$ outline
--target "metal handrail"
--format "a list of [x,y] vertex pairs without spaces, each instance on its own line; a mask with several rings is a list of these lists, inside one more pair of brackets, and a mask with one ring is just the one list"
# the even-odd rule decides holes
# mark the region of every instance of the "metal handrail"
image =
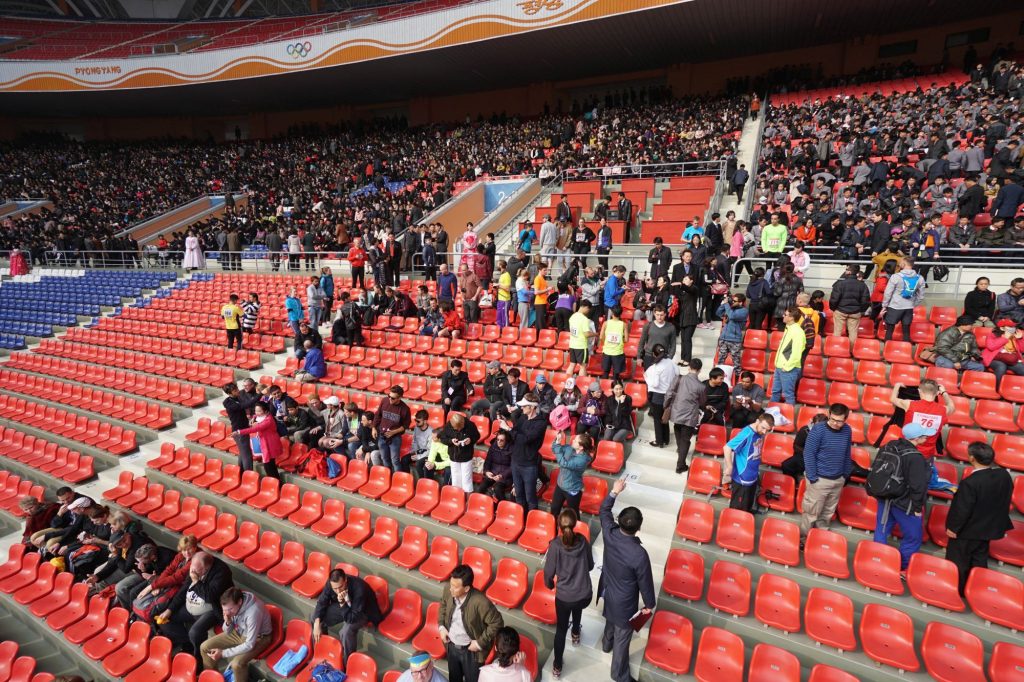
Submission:
[[747,184],[743,218],[749,221],[751,215],[754,192],[758,175],[759,165],[763,139],[763,133],[767,116],[768,98],[769,96],[767,91],[761,99],[762,105],[758,119],[758,125],[757,134],[755,140],[755,147],[752,165],[748,172],[749,176]]

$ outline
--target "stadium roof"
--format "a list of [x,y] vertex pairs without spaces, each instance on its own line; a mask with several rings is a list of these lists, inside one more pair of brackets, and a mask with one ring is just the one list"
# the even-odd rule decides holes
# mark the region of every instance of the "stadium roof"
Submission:
[[222,115],[271,110],[288,110],[345,104],[369,104],[402,101],[416,97],[484,91],[544,81],[561,81],[662,67],[676,63],[698,62],[805,47],[996,14],[1019,9],[1019,0],[859,0],[847,3],[823,3],[806,0],[695,0],[675,5],[419,53],[285,75],[218,83],[110,92],[0,93],[0,111],[13,115],[78,116],[165,115]]

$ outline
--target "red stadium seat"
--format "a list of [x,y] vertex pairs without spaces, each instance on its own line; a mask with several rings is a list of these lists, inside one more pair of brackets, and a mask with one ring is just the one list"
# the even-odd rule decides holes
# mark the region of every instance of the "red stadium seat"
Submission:
[[470,546],[464,551],[461,562],[473,569],[474,575],[473,586],[480,591],[484,591],[491,583],[493,576],[492,559],[490,554],[485,549],[474,546]]
[[438,535],[431,542],[429,555],[419,567],[419,571],[428,578],[439,581],[447,580],[453,570],[458,563],[459,549],[457,542],[449,537]]
[[265,531],[260,537],[259,544],[253,553],[244,560],[244,565],[255,573],[265,573],[281,561],[281,536],[272,531]]
[[695,445],[695,452],[710,455],[721,456],[725,445],[728,440],[725,427],[712,424],[704,424],[699,427]]
[[288,521],[302,528],[308,528],[320,519],[324,513],[323,508],[323,497],[321,493],[314,491],[307,491],[303,493],[299,507],[292,512],[287,517]]
[[321,552],[313,551],[306,557],[305,571],[291,585],[292,590],[303,596],[312,599],[317,598],[327,582],[331,568],[331,560],[329,556]]
[[286,626],[283,640],[265,656],[266,665],[272,669],[289,652],[297,652],[303,648],[307,651],[306,656],[297,662],[292,670],[299,670],[308,658],[308,653],[312,644],[312,627],[309,622],[298,619],[292,619]]
[[465,508],[466,494],[462,489],[449,485],[445,485],[441,490],[439,499],[430,512],[430,516],[436,520],[450,525],[456,523],[464,512]]
[[996,463],[1003,467],[1017,471],[1024,471],[1024,437],[1016,435],[1000,434],[995,435],[992,442],[992,446],[996,453]]
[[755,646],[748,673],[747,682],[800,682],[801,676],[800,663],[796,656],[784,649],[762,643]]
[[990,680],[999,680],[1004,671],[1015,671],[1019,673],[1024,670],[1024,646],[1017,645],[1007,642],[997,642],[993,647],[988,669]]
[[499,560],[496,574],[493,582],[486,592],[486,596],[497,605],[512,609],[518,607],[525,597],[529,581],[527,567],[516,559],[506,557]]
[[977,400],[975,404],[974,421],[981,427],[990,431],[1013,432],[1019,430],[1014,421],[1013,404],[994,400]]
[[755,618],[764,624],[789,633],[799,632],[801,628],[800,600],[800,587],[796,582],[787,578],[770,573],[765,573],[760,577],[755,595]]
[[687,477],[686,490],[700,494],[709,494],[720,491],[722,477],[721,464],[717,461],[705,458],[700,457],[692,459]]
[[877,502],[874,498],[868,496],[865,489],[857,486],[845,486],[842,491],[837,509],[837,514],[840,522],[850,527],[873,531],[876,524]]
[[366,654],[359,652],[353,652],[346,662],[346,679],[352,682],[377,682],[377,664],[375,660]]
[[921,646],[921,654],[927,671],[937,682],[985,682],[984,665],[984,650],[981,640],[974,634],[941,622],[933,621],[927,624]]
[[703,593],[704,577],[704,562],[702,556],[694,552],[680,549],[671,549],[667,557],[662,587],[669,594],[688,601],[699,601]]
[[812,588],[808,594],[804,615],[806,632],[815,642],[844,651],[854,651],[857,647],[853,626],[853,605],[849,597],[832,591],[820,588]]
[[530,510],[527,516],[525,528],[516,543],[525,550],[543,554],[547,550],[549,542],[555,537],[555,519],[548,511],[538,510]]
[[394,642],[401,643],[409,641],[423,624],[422,599],[419,593],[407,588],[398,588],[395,593],[391,609],[383,621],[379,624],[378,629],[381,634]]
[[854,575],[857,582],[866,587],[891,595],[903,595],[904,589],[900,574],[900,555],[897,549],[889,545],[866,540],[857,543],[854,560]]
[[701,682],[720,682],[724,680],[743,680],[744,658],[744,643],[740,637],[723,629],[715,627],[707,627],[702,631],[694,667],[694,676]]
[[376,558],[385,558],[400,545],[400,539],[398,522],[393,517],[379,516],[374,523],[374,534],[361,545],[361,550]]
[[[86,616],[91,606],[90,599],[88,595],[89,587],[86,583],[75,583],[70,589],[67,601],[50,611],[45,623],[53,630],[62,631]],[[105,609],[109,603],[108,599],[96,595],[92,598],[99,600]]]
[[686,498],[680,507],[675,533],[685,539],[703,544],[711,541],[714,525],[714,509],[709,503]]
[[433,479],[424,477],[417,481],[413,498],[406,503],[405,508],[409,511],[422,516],[429,515],[434,509],[437,506],[440,492],[440,487],[437,481]]
[[1001,625],[1015,631],[1020,629],[1024,620],[1024,584],[1018,579],[1010,575],[990,569],[982,568],[973,568],[968,578],[965,593],[968,603],[974,613],[985,621]]
[[842,670],[823,664],[817,664],[812,669],[808,682],[860,682],[858,678]]
[[335,539],[347,546],[352,547],[358,547],[370,537],[372,533],[369,510],[354,507],[349,510],[347,522],[344,528],[336,534]]
[[915,672],[921,667],[915,652],[914,637],[914,624],[910,616],[894,608],[870,602],[864,607],[861,617],[859,630],[861,643],[866,654],[875,661],[906,671]]
[[[77,620],[64,631],[65,638],[72,644],[81,645],[101,632],[107,626],[109,599],[95,595],[90,599],[84,616]],[[127,621],[127,613],[124,609],[120,609],[125,614],[125,621]]]
[[328,498],[324,503],[322,516],[318,519],[310,526],[310,530],[316,534],[325,537],[331,537],[337,534],[345,525],[345,502],[334,498]]
[[267,571],[267,577],[275,583],[282,585],[290,585],[300,577],[305,571],[305,551],[302,544],[293,541],[289,541],[284,544],[281,560]]
[[488,529],[487,534],[497,540],[507,543],[515,542],[523,531],[524,524],[523,509],[520,505],[510,501],[503,501],[498,504],[494,521]]
[[811,528],[806,538],[804,553],[804,558],[807,569],[817,574],[839,579],[845,579],[849,577],[849,568],[847,560],[847,543],[846,538],[838,533],[818,528]]
[[716,544],[723,549],[741,554],[751,554],[754,549],[754,516],[748,512],[732,509],[725,509],[720,513],[716,537]]
[[[972,443],[977,442],[987,442],[987,435],[983,432],[976,429],[957,427],[951,427],[948,431],[944,442],[945,448],[945,454],[959,461],[966,462],[968,461],[967,447]],[[1004,434],[998,434],[995,438],[1006,437]],[[999,451],[997,449],[997,459],[999,455]]]
[[[446,646],[440,639],[438,618],[440,603],[436,601],[429,603],[423,627],[414,637],[411,643],[414,650],[427,652],[435,659],[445,658],[446,652]],[[297,678],[296,682],[300,682]]]
[[172,643],[167,637],[157,636],[148,641],[148,649],[144,651],[143,660],[125,678],[125,682],[146,682],[165,681],[171,675],[171,657]]
[[758,554],[769,562],[774,562],[786,566],[798,566],[800,561],[800,533],[799,526],[795,523],[772,517],[765,517],[761,527]]
[[669,611],[659,610],[654,615],[644,655],[644,659],[659,668],[677,675],[686,674],[689,670],[692,651],[693,627],[691,622],[683,616]]
[[719,560],[714,563],[708,584],[706,599],[708,605],[719,611],[741,617],[746,616],[750,606],[751,577],[748,569],[735,563]]
[[540,570],[534,574],[531,593],[523,606],[524,613],[534,619],[551,626],[556,623],[555,602],[555,593],[553,589],[548,589],[544,583],[544,572]]
[[479,493],[471,493],[468,498],[466,509],[459,520],[458,525],[470,532],[478,534],[485,532],[494,520],[495,501],[491,496]]

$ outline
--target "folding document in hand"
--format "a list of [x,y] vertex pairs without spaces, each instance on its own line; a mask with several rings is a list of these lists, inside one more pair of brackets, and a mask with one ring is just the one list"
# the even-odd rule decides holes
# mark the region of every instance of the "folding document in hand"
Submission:
[[653,617],[653,610],[645,613],[643,610],[639,610],[629,619],[629,623],[636,633]]

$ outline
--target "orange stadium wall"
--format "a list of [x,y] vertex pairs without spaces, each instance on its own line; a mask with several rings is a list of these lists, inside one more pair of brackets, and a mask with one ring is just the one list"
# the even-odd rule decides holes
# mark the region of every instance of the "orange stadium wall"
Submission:
[[[171,136],[221,140],[230,138],[237,124],[246,138],[265,138],[285,134],[291,126],[312,123],[327,125],[400,113],[413,125],[460,121],[503,112],[512,115],[534,116],[543,112],[546,103],[554,112],[560,100],[566,112],[571,106],[574,93],[587,89],[616,88],[628,83],[664,80],[678,95],[721,91],[728,79],[742,75],[754,76],[787,64],[820,64],[825,74],[854,73],[863,68],[910,59],[925,65],[940,63],[948,34],[979,28],[989,28],[989,41],[974,44],[980,55],[985,56],[998,44],[1023,41],[1020,32],[1024,8],[1018,11],[912,31],[866,36],[844,42],[696,64],[685,63],[644,71],[557,82],[540,82],[524,86],[480,91],[476,93],[415,98],[409,101],[360,106],[343,105],[309,110],[258,112],[216,117],[121,117],[80,119],[0,117],[0,139],[9,139],[28,131],[57,131],[92,140],[115,139],[140,139]],[[893,58],[878,58],[879,46],[917,39],[917,53]],[[948,64],[956,69],[961,65],[966,45],[949,49]]]

